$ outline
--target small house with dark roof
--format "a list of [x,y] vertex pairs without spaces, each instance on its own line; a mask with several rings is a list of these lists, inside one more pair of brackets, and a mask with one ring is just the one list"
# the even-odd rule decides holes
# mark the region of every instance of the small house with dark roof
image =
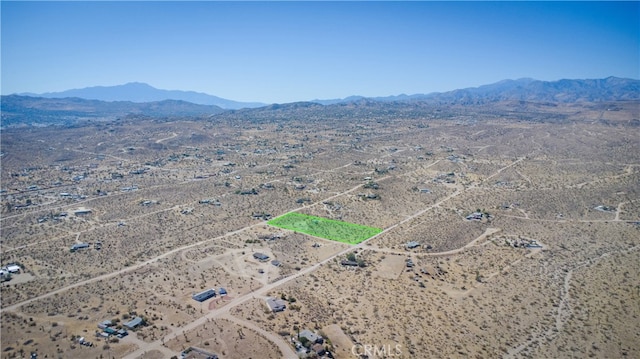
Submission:
[[87,243],[79,243],[71,246],[70,251],[73,252],[74,252],[81,249],[89,248],[89,244]]
[[267,255],[262,253],[257,252],[253,254],[253,257],[258,260],[262,262],[266,261],[270,258]]
[[191,298],[199,302],[203,302],[211,298],[216,296],[216,292],[214,288],[212,288],[202,292],[194,294]]
[[83,216],[88,215],[92,213],[92,210],[90,209],[84,208],[82,207],[77,209],[73,212],[75,216]]
[[411,241],[407,243],[406,244],[406,248],[409,249],[413,249],[421,245],[419,243],[415,241]]

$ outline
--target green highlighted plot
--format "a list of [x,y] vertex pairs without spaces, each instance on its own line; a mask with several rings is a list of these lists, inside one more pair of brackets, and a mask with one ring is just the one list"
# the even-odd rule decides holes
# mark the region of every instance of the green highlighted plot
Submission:
[[303,233],[348,244],[357,244],[381,232],[381,229],[340,221],[293,212],[273,219],[266,222],[270,225]]

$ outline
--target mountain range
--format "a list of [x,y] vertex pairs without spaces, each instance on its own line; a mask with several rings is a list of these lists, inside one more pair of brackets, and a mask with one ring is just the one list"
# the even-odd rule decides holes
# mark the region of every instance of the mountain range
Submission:
[[258,102],[241,102],[230,100],[207,94],[192,91],[170,90],[157,89],[145,83],[132,82],[127,84],[112,86],[97,86],[78,89],[73,89],[60,92],[52,92],[39,94],[29,93],[18,94],[22,96],[50,98],[65,98],[74,97],[86,99],[105,101],[127,101],[137,103],[150,102],[154,102],[166,100],[179,100],[201,105],[210,105],[217,106],[223,109],[234,109],[260,107],[266,105]]
[[[371,97],[370,100],[386,102],[403,101],[426,101],[434,103],[463,104],[483,103],[501,101],[554,102],[562,103],[583,101],[592,102],[630,100],[640,99],[640,80],[612,77],[602,79],[571,80],[567,79],[556,81],[543,81],[526,78],[515,80],[505,80],[495,83],[472,88],[459,89],[447,92],[439,92],[427,94],[402,95],[382,97]],[[352,96],[344,99],[318,100],[312,101],[325,105],[355,101],[366,98],[361,96]]]
[[603,79],[544,81],[530,79],[506,80],[483,86],[439,93],[373,97],[352,96],[342,99],[305,101],[292,103],[267,105],[255,102],[238,102],[196,92],[160,90],[146,84],[136,83],[107,87],[92,87],[61,92],[26,96],[24,94],[3,96],[1,103],[2,127],[29,124],[69,124],[81,119],[110,119],[134,115],[170,118],[184,116],[225,116],[229,118],[250,118],[254,120],[284,119],[293,115],[302,115],[312,118],[356,118],[374,113],[386,116],[425,113],[433,110],[433,106],[457,105],[455,106],[505,104],[519,104],[520,108],[526,108],[526,104],[549,104],[587,102],[640,101],[640,80],[610,77]]
[[[396,96],[376,97],[351,96],[340,99],[313,100],[309,101],[325,105],[353,102],[363,99],[385,102],[400,101],[427,101],[443,103],[460,103],[489,102],[510,100],[548,102],[559,102],[628,100],[640,98],[640,80],[612,77],[601,79],[543,81],[526,78],[515,80],[506,80],[473,88],[460,89],[447,92],[436,92],[428,94],[415,94],[411,95],[401,94]],[[234,109],[262,107],[268,105],[260,102],[240,102],[222,98],[204,93],[189,91],[158,89],[144,83],[133,82],[115,86],[99,86],[38,94],[28,93],[18,94],[22,96],[49,98],[66,98],[73,97],[104,101],[128,101],[136,103],[176,100],[189,102],[194,104],[218,106],[223,109]]]

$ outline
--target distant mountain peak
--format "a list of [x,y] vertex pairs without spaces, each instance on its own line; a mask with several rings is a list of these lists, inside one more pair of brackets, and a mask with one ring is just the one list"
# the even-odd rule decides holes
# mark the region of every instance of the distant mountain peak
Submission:
[[218,106],[224,109],[231,109],[250,108],[263,106],[266,104],[254,102],[242,102],[230,100],[207,94],[192,91],[170,90],[158,89],[146,83],[140,82],[131,82],[120,85],[110,86],[96,86],[77,89],[73,89],[60,92],[55,92],[39,94],[19,94],[22,95],[49,98],[60,98],[75,97],[85,99],[107,101],[128,101],[137,103],[170,100],[179,100],[201,105],[211,105]]
[[116,85],[115,87],[119,86],[126,87],[136,87],[151,88],[156,89],[156,88],[146,83],[142,82],[129,82],[122,85]]

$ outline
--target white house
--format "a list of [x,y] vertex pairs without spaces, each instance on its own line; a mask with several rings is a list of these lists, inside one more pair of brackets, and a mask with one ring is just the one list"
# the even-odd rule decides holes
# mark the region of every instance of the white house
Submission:
[[19,266],[15,264],[10,264],[6,266],[6,270],[10,273],[19,273],[21,270],[20,266]]

